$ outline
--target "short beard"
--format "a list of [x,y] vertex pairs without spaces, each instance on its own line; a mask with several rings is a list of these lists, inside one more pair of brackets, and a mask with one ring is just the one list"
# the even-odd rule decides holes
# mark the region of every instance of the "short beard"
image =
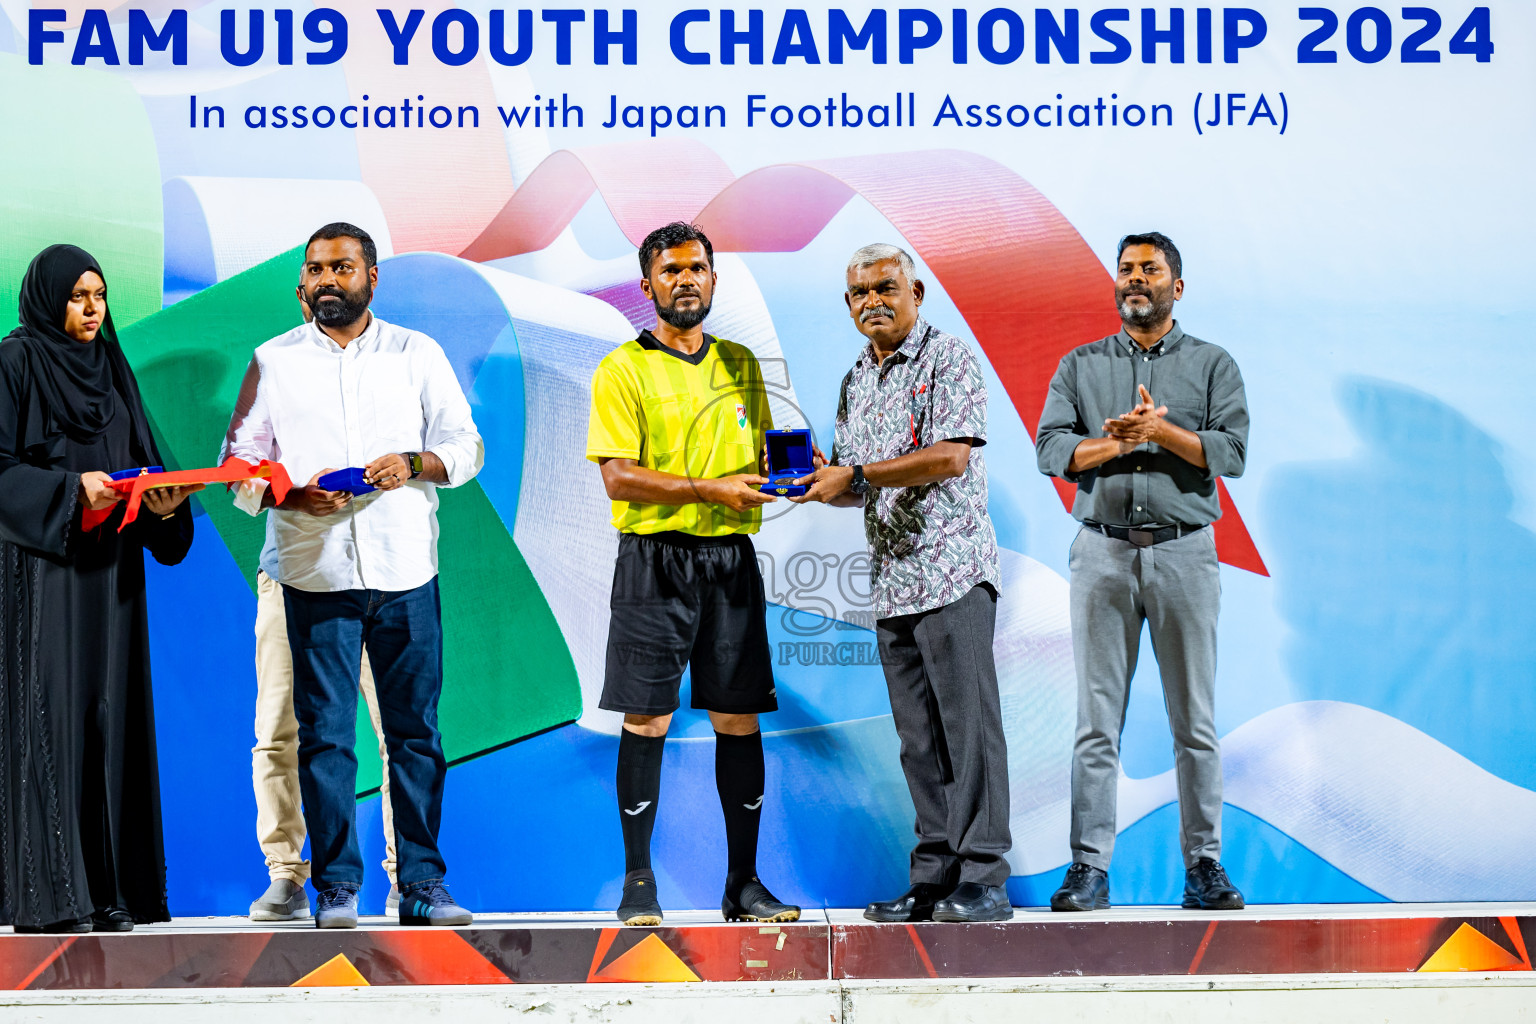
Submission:
[[696,308],[684,310],[678,309],[675,304],[669,307],[662,306],[658,300],[653,300],[658,318],[677,330],[687,331],[699,326],[710,314],[712,303],[703,302]]
[[1118,297],[1118,310],[1124,324],[1131,327],[1142,328],[1151,327],[1164,321],[1171,315],[1174,303],[1171,288],[1160,295],[1155,293],[1149,296],[1150,301],[1148,305],[1141,307],[1132,306],[1128,301],[1129,296]]
[[[305,297],[316,322],[324,327],[339,328],[352,325],[365,315],[371,301],[372,289],[365,286],[362,291],[347,293],[338,288],[317,289]],[[318,301],[321,296],[334,296],[339,301],[322,303]]]

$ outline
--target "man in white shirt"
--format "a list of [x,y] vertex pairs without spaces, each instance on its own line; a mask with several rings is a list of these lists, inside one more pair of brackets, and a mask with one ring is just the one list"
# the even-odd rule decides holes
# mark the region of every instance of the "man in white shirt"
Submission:
[[[458,380],[443,350],[430,337],[380,321],[368,309],[377,280],[376,249],[366,231],[338,222],[319,229],[307,243],[301,283],[314,320],[258,346],[230,429],[228,452],[247,461],[280,460],[294,480],[306,480],[273,509],[275,545],[261,569],[282,585],[294,675],[294,710],[299,726],[299,775],[317,899],[314,917],[318,927],[355,927],[363,869],[355,828],[355,721],[360,659],[365,647],[374,673],[386,743],[397,846],[401,925],[466,926],[472,915],[453,901],[442,881],[447,870],[437,843],[446,766],[436,719],[442,680],[442,639],[437,581],[437,486],[461,486],[483,465],[483,446]],[[370,491],[360,494],[319,487],[322,475],[349,466],[362,468]],[[246,487],[235,500],[253,514],[273,506],[271,490]]]
[[[264,855],[270,881],[267,890],[250,905],[249,918],[258,922],[293,921],[312,917],[305,886],[310,874],[310,860],[302,855],[306,836],[298,774],[298,728],[293,709],[293,673],[282,586],[258,568],[256,576],[255,664],[256,682],[253,759],[253,783],[258,841]],[[385,769],[381,782],[380,805],[385,844],[383,866],[391,884],[385,914],[398,917],[399,892],[397,882],[395,840],[387,771],[388,758],[372,673],[365,651],[360,662],[360,689],[378,745],[380,760]],[[276,563],[275,516],[268,518],[265,543],[260,564]],[[305,322],[312,317],[302,284],[295,289]],[[250,390],[240,401],[247,409],[258,380],[254,372],[242,385]],[[228,437],[217,461],[222,464],[228,455]]]

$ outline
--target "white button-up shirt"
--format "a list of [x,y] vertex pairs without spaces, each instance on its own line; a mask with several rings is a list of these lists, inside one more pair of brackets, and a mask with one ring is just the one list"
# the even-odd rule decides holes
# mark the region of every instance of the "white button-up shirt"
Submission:
[[[281,462],[297,487],[322,470],[361,467],[386,454],[430,450],[444,463],[450,488],[471,480],[483,465],[484,447],[456,375],[443,350],[431,337],[373,318],[366,330],[343,349],[310,322],[264,343],[254,351],[223,451],[252,463],[265,459]],[[403,591],[427,584],[437,573],[437,486],[414,479],[398,489],[358,495],[344,509],[324,517],[272,508],[260,568],[272,579],[304,591],[327,592],[357,589]],[[235,504],[257,514],[265,481],[237,489]]]

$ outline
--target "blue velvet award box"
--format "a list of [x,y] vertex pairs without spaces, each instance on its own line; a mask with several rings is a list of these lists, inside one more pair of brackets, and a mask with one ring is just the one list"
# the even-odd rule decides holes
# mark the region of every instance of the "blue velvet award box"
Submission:
[[792,483],[795,479],[809,475],[814,471],[812,444],[810,431],[803,429],[768,430],[765,435],[767,450],[769,483],[759,486],[762,492],[778,496],[797,497],[805,494],[808,487]]
[[365,472],[363,468],[352,467],[338,470],[320,477],[317,482],[318,486],[329,491],[348,492],[354,495],[359,495],[375,491],[374,487],[364,480]]

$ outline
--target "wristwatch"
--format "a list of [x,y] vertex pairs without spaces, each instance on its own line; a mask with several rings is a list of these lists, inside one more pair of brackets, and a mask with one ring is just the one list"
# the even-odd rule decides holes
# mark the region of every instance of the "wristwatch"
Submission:
[[866,494],[869,488],[869,483],[865,477],[862,465],[854,465],[852,468],[852,479],[849,488],[850,492],[861,496]]
[[423,469],[423,460],[420,452],[404,452],[403,455],[410,469],[410,475],[413,480],[420,475]]

